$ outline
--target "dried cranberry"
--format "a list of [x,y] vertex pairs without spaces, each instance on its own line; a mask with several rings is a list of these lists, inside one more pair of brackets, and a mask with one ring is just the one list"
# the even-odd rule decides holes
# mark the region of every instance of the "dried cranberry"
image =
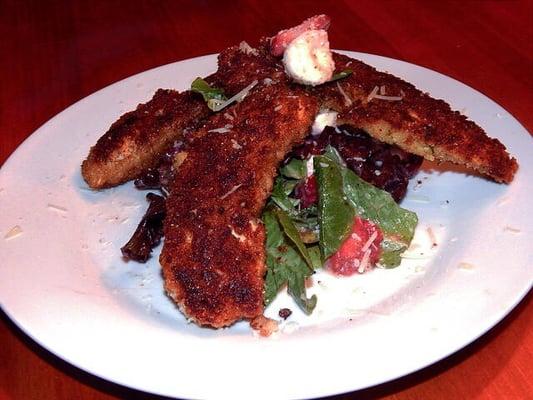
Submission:
[[292,314],[292,311],[290,309],[286,308],[282,308],[281,310],[280,308],[278,315],[285,320]]
[[377,141],[368,135],[365,131],[347,126],[342,126],[338,128],[328,127],[318,136],[309,136],[302,145],[298,147],[290,154],[289,158],[307,159],[312,155],[318,155],[323,153],[328,145],[334,146],[345,161],[347,166],[363,179],[373,185],[389,192],[398,203],[405,195],[409,179],[416,174],[422,162],[422,158],[405,152],[398,147]]
[[313,204],[316,204],[318,200],[318,187],[316,178],[313,174],[304,181],[297,185],[294,190],[294,197],[300,200],[300,205],[302,208],[306,208]]

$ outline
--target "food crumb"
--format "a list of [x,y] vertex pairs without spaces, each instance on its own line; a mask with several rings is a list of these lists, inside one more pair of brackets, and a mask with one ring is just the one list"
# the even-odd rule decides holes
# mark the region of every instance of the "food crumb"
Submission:
[[278,330],[278,322],[266,317],[262,315],[253,319],[250,323],[250,325],[255,332],[256,330],[259,335],[263,337],[267,337]]
[[475,266],[473,264],[465,262],[460,262],[458,266],[461,269],[467,270],[471,270],[475,268]]
[[282,332],[286,334],[290,334],[294,332],[299,329],[300,325],[296,322],[292,321],[287,323],[282,327]]
[[434,233],[432,228],[431,227],[427,227],[427,232],[429,236],[430,240],[432,244],[431,247],[433,248],[437,246],[438,245],[437,242],[436,237]]
[[281,310],[280,308],[278,315],[285,320],[292,314],[292,311],[288,308],[282,308]]
[[498,200],[497,206],[502,206],[508,203],[509,202],[509,198],[507,197],[502,198],[499,202]]
[[430,203],[430,199],[428,196],[418,195],[412,195],[408,197],[407,196],[406,200],[418,203],[422,203],[425,204]]
[[415,185],[413,187],[413,191],[417,191],[421,186],[423,182],[419,179],[420,180],[417,180]]
[[422,266],[419,265],[415,267],[415,272],[417,273],[424,272],[425,268]]
[[503,230],[509,232],[516,234],[520,233],[521,231],[520,229],[509,226],[505,226]]
[[21,227],[18,225],[16,225],[9,230],[4,237],[5,241],[10,240],[22,235],[23,231]]
[[47,208],[51,210],[56,211],[63,213],[65,213],[69,210],[67,208],[49,203],[47,204]]

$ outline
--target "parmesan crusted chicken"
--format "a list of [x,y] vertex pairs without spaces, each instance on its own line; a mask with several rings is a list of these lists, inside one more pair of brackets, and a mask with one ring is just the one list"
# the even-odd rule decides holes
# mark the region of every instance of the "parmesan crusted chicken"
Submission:
[[[398,146],[407,152],[419,155],[430,161],[447,161],[465,166],[498,182],[507,183],[511,182],[518,167],[516,160],[509,156],[503,144],[496,139],[488,137],[484,130],[457,111],[453,111],[447,103],[442,100],[435,99],[417,89],[414,85],[392,75],[378,71],[365,63],[334,52],[333,57],[338,72],[350,69],[352,74],[343,79],[307,89],[319,102],[322,109],[332,109],[340,113],[337,123],[350,125],[366,131],[377,140]],[[253,49],[248,46],[231,47],[223,51],[219,57],[219,70],[213,75],[211,82],[214,86],[221,87],[230,93],[239,91],[254,79],[265,80],[269,82],[288,82],[281,60],[270,55],[269,39],[263,39],[257,49]]]
[[286,73],[280,57],[287,45],[287,35],[292,37],[309,26],[327,30],[329,18],[318,16],[276,38],[263,38],[256,49],[243,42],[220,53],[217,72],[205,79],[211,86],[223,89],[228,98],[248,87],[254,86],[243,100],[216,113],[211,112],[199,94],[160,89],[149,102],[122,116],[96,144],[82,166],[82,173],[89,186],[96,189],[110,187],[135,178],[158,163],[162,154],[179,138],[185,143],[175,159],[170,193],[166,201],[165,240],[160,258],[166,291],[188,318],[200,325],[218,328],[230,325],[242,319],[250,320],[257,329],[271,332],[270,320],[264,318],[265,232],[260,216],[271,191],[278,166],[288,153],[307,136],[319,110],[330,109],[338,112],[337,124],[345,124],[364,130],[375,138],[431,160],[448,161],[463,165],[499,182],[510,183],[518,166],[498,140],[489,138],[481,128],[440,100],[433,99],[407,82],[343,55],[332,53],[336,72],[349,69],[353,72],[345,78],[313,87],[295,84]]
[[188,91],[180,93],[176,91],[159,89],[148,103],[138,105],[136,110],[126,113],[116,121],[91,149],[89,155],[82,165],[82,175],[90,187],[94,189],[100,189],[115,186],[137,177],[151,167],[157,164],[162,153],[170,147],[174,141],[180,138],[185,128],[190,128],[209,115],[210,111],[201,97]]
[[503,144],[496,139],[488,137],[482,128],[458,112],[452,110],[446,102],[432,98],[412,85],[392,75],[378,71],[365,63],[340,54],[334,54],[335,63],[338,71],[349,69],[353,71],[351,75],[344,79],[311,89],[321,101],[323,106],[340,112],[337,122],[362,129],[378,140],[398,146],[407,152],[419,155],[429,160],[447,161],[466,166],[498,182],[507,183],[511,182],[518,167],[516,160],[509,156]]
[[174,184],[167,202],[167,216],[165,220],[165,242],[160,258],[167,292],[175,301],[186,316],[199,324],[217,328],[230,325],[241,319],[253,319],[261,316],[264,308],[263,293],[265,266],[265,231],[260,219],[261,212],[270,194],[278,165],[295,144],[301,143],[309,131],[318,110],[318,101],[302,89],[279,83],[270,85],[261,83],[240,103],[211,117],[202,128],[187,137],[186,150],[177,156],[177,169]]

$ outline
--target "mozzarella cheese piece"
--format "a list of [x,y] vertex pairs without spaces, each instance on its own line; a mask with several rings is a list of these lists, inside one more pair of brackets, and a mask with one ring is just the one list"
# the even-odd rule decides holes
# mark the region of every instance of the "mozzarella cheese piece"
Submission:
[[336,127],[338,125],[336,124],[338,113],[332,110],[324,109],[319,112],[315,118],[314,122],[313,122],[311,134],[314,136],[320,135],[326,126]]
[[335,66],[329,46],[328,36],[326,30],[308,30],[300,35],[289,44],[284,52],[283,61],[287,74],[293,78],[293,80],[301,84],[315,86],[327,82],[332,78]]

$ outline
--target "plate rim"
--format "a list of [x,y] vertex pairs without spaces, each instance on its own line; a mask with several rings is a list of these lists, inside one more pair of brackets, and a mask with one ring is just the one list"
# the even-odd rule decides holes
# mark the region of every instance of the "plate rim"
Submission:
[[[210,54],[164,64],[132,75],[110,84],[94,92],[72,104],[48,120],[27,137],[6,159],[0,168],[0,176],[5,168],[28,146],[45,127],[52,125],[62,114],[70,112],[90,97],[97,95],[116,86],[124,85],[127,81],[132,80],[148,73],[179,63],[187,62],[194,63],[200,60],[211,60],[217,54]],[[531,291],[531,281],[529,287],[525,286],[523,292],[515,297],[512,307],[502,310],[487,327],[481,330],[478,335],[468,342],[449,351],[440,358],[428,361],[425,365],[421,365],[392,377],[387,377],[380,381],[371,383],[366,386],[353,389],[343,389],[343,391],[317,393],[318,396],[333,395],[355,390],[359,390],[394,380],[425,368],[448,357],[476,341],[496,326],[517,307]],[[85,368],[75,361],[69,359],[63,355],[60,355],[34,335],[22,325],[20,325],[15,315],[12,315],[2,302],[0,306],[5,314],[18,329],[39,345],[55,356],[83,371],[105,380],[142,391],[147,391],[146,387],[135,385],[131,383],[114,380],[93,370]],[[446,79],[451,80],[485,98],[498,107],[506,111],[511,118],[526,132],[529,132],[517,119],[494,100],[476,89],[456,79],[429,68],[417,65],[409,62],[375,54],[356,52],[345,50],[338,51],[355,57],[365,56],[378,57],[386,61],[400,62],[409,67],[421,68]],[[168,396],[170,393],[151,391],[149,392]],[[175,393],[170,396],[180,396]]]

